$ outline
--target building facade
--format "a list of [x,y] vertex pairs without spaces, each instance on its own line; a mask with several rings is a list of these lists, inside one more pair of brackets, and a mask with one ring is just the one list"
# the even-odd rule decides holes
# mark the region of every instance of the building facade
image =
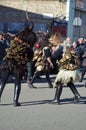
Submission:
[[67,36],[74,40],[76,40],[81,37],[86,38],[86,0],[68,0],[69,7],[69,11],[68,24],[67,32]]
[[[74,40],[79,39],[77,38],[82,37],[86,38],[86,0],[64,0],[67,2],[62,2],[58,0],[0,0],[0,32],[9,32],[16,33],[26,26],[27,25],[26,14],[26,10],[34,23],[34,30],[40,31],[39,30],[43,31],[47,31],[49,29],[48,26],[49,25],[53,25],[54,27],[54,31],[58,31],[63,35],[66,37],[69,37]],[[66,20],[62,22],[62,17],[63,19],[66,15]]]
[[66,3],[62,2],[60,2],[57,0],[0,0],[0,32],[10,32],[15,33],[22,29],[23,27],[27,25],[26,14],[26,10],[28,13],[28,14],[31,18],[35,24],[34,26],[34,30],[40,31],[38,30],[45,31],[46,31],[48,27],[49,24],[50,26],[53,21],[53,19],[60,16],[61,19],[62,17],[66,16]]

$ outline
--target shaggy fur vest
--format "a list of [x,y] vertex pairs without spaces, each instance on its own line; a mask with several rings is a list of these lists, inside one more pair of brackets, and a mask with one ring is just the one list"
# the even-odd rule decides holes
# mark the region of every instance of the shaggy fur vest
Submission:
[[72,51],[69,53],[64,54],[63,58],[60,60],[58,64],[59,64],[59,71],[54,82],[54,86],[55,88],[56,84],[61,83],[62,84],[66,84],[71,81],[72,82],[76,81],[80,81],[81,77],[81,73],[78,68],[79,66],[78,58],[75,52],[73,51],[72,53]]
[[49,64],[46,57],[45,50],[50,53],[50,51],[49,47],[44,47],[44,48],[40,50],[36,56],[35,56],[33,60],[35,61],[35,66],[37,71],[46,71],[46,66]]
[[2,70],[9,69],[11,71],[15,71],[13,72],[17,71],[22,72],[22,70],[26,69],[27,62],[33,58],[33,52],[31,48],[27,47],[21,43],[15,40],[12,40],[10,43],[10,48],[7,48],[6,51],[6,55],[3,60],[4,60],[4,62],[1,68]]

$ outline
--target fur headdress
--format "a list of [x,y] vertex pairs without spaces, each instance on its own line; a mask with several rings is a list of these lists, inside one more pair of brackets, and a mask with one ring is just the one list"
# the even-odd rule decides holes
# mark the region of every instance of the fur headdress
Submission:
[[60,45],[62,42],[60,34],[57,32],[56,32],[49,38],[49,42],[54,46]]

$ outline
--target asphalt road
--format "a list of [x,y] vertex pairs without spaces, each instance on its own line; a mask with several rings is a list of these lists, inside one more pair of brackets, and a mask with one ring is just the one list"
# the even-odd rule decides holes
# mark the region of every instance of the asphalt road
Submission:
[[[14,108],[13,103],[14,83],[9,83],[7,84],[3,93],[0,105],[0,130],[86,130],[86,89],[83,85],[85,81],[85,78],[84,81],[81,83],[76,83],[77,86],[76,86],[78,90],[82,97],[81,101],[79,103],[75,104],[73,102],[73,95],[69,88],[65,87],[64,86],[63,92],[61,98],[61,105],[53,104],[50,103],[50,102],[54,97],[55,92],[55,88],[52,89],[48,88],[48,85],[45,79],[45,78],[41,77],[44,79],[40,79],[33,85],[37,86],[37,89],[32,89],[27,86],[27,83],[22,83],[22,88],[19,101],[20,101],[21,105],[20,107],[15,107]],[[54,78],[51,77],[53,83]]]

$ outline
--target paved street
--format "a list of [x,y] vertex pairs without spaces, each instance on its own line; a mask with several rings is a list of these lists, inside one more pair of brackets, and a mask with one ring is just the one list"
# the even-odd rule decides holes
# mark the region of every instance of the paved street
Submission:
[[[61,98],[61,105],[53,104],[50,103],[50,102],[54,97],[55,92],[55,88],[52,89],[48,88],[48,85],[44,77],[41,77],[44,79],[40,79],[33,85],[37,86],[37,89],[34,89],[28,88],[26,83],[22,83],[22,88],[20,98],[21,106],[19,107],[14,107],[13,104],[13,100],[14,84],[12,83],[8,83],[6,86],[2,96],[0,107],[0,130],[86,130],[86,89],[83,85],[85,80],[81,83],[76,83],[77,87],[77,88],[82,97],[82,99],[78,104],[74,104],[72,101],[73,95],[68,87],[64,87],[63,92]],[[51,77],[53,83],[54,78]]]

